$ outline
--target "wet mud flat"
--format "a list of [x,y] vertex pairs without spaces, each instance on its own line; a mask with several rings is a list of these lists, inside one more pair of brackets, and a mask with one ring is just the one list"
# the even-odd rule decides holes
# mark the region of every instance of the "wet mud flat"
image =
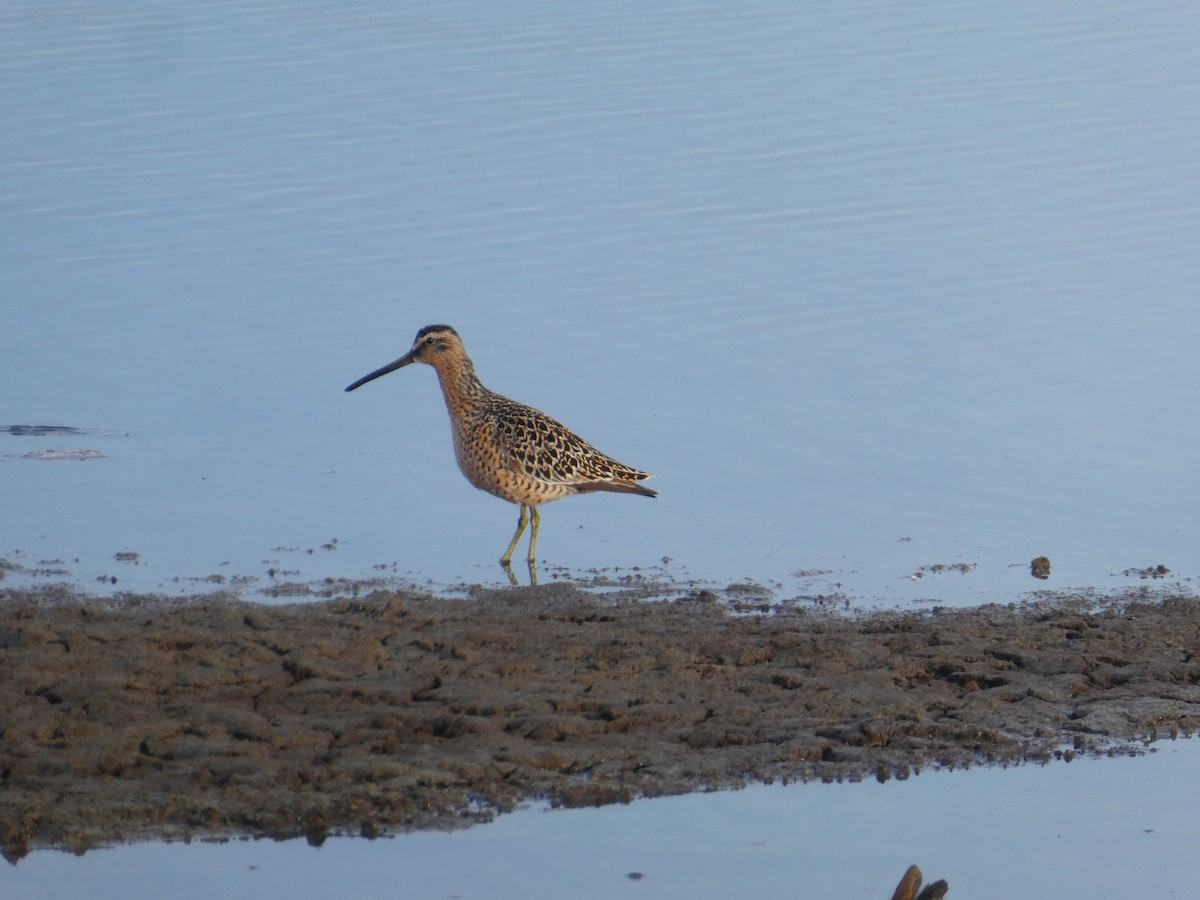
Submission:
[[1200,600],[1192,596],[1137,594],[961,609],[848,615],[787,603],[746,614],[708,590],[662,597],[651,588],[597,594],[561,584],[525,590],[477,590],[466,600],[384,590],[356,598],[272,607],[218,596],[179,600],[152,596],[90,597],[62,588],[0,590],[0,846],[10,862],[41,846],[77,851],[122,840],[305,836],[317,844],[329,834],[368,835],[476,823],[535,799],[563,806],[595,805],[767,780],[904,779],[925,768],[1048,761],[1085,753],[1136,753],[1153,740],[1192,735],[1200,716]]

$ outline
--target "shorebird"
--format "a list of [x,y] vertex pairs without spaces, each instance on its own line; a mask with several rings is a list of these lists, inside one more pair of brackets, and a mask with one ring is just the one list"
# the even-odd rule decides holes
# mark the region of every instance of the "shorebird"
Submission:
[[352,391],[373,380],[413,363],[425,363],[435,367],[450,417],[456,459],[461,472],[473,486],[520,506],[518,526],[500,562],[506,568],[527,525],[531,524],[528,560],[532,571],[540,522],[538,506],[573,495],[601,491],[656,497],[656,492],[640,483],[652,476],[604,455],[558,421],[540,411],[491,391],[481,382],[457,332],[449,325],[429,325],[419,330],[410,350],[403,356],[357,380],[344,390]]

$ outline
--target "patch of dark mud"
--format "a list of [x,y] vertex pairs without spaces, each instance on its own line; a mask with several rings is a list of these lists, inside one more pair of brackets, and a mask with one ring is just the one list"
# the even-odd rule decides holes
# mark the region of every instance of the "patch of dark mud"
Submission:
[[84,428],[72,426],[52,425],[0,425],[0,432],[20,437],[55,437],[94,436],[111,437],[126,436],[125,433],[101,427],[90,427]]
[[43,425],[13,425],[9,426],[0,426],[0,432],[5,432],[15,436],[50,436],[73,435],[83,435],[89,433],[83,429],[71,426]]
[[1131,568],[1123,571],[1122,575],[1126,577],[1138,577],[1142,579],[1162,579],[1171,574],[1171,570],[1161,563],[1156,565],[1140,568]]
[[64,587],[0,590],[0,843],[11,862],[38,846],[78,851],[123,840],[209,838],[242,835],[307,838],[317,844],[331,833],[371,835],[484,821],[534,799],[572,808],[770,780],[903,779],[924,769],[1047,761],[1080,753],[1135,753],[1155,739],[1191,734],[1200,720],[1200,612],[1195,597],[1137,594],[1116,598],[1049,599],[1024,605],[844,616],[795,603],[737,612],[707,589],[656,602],[653,587],[596,594],[556,583],[536,590],[476,590],[464,599],[391,591],[296,605],[266,606],[218,596],[183,601],[131,594],[100,600]]
[[977,563],[958,562],[960,563],[937,563],[919,567],[910,577],[916,581],[929,575],[935,575],[950,572],[955,572],[966,575],[977,568]]
[[[72,426],[50,425],[0,425],[0,432],[19,437],[56,437],[63,438],[93,436],[118,436],[119,433],[100,428],[80,428]],[[77,448],[65,449],[42,448],[22,454],[21,458],[31,460],[71,460],[82,461],[105,458],[107,454],[98,450]]]

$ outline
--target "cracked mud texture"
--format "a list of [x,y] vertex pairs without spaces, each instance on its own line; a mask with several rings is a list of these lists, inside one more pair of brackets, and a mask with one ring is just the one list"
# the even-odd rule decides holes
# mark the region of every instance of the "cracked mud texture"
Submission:
[[328,834],[380,835],[407,829],[467,825],[538,799],[562,806],[594,805],[773,779],[844,780],[903,778],[924,768],[1043,761],[1085,753],[1139,752],[1146,741],[1191,734],[1200,718],[1200,601],[1190,596],[1133,595],[963,609],[845,615],[783,603],[761,614],[736,614],[710,590],[664,599],[651,588],[595,594],[562,583],[532,590],[476,590],[468,600],[382,590],[360,599],[271,606],[218,597],[182,600],[130,595],[105,600],[58,589],[0,591],[0,847],[11,862],[38,846],[78,851],[118,841],[264,835],[322,841]]

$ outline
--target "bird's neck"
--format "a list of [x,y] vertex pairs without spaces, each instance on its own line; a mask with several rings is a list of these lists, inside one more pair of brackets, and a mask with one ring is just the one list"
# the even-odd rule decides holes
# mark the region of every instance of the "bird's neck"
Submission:
[[447,405],[452,411],[469,409],[488,394],[488,389],[482,384],[469,358],[454,360],[448,360],[436,367],[440,383]]

